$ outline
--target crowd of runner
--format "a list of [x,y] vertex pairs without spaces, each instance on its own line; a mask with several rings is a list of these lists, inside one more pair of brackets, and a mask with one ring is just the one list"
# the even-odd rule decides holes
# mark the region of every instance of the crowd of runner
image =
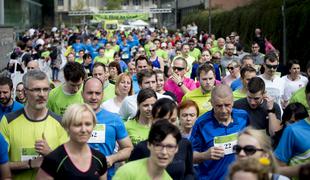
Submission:
[[146,27],[143,29],[108,32],[103,29],[83,29],[54,28],[50,31],[30,29],[23,34],[10,55],[6,71],[0,78],[0,174],[2,179],[142,179],[229,179],[233,180],[252,179],[276,179],[283,180],[291,178],[310,179],[310,121],[309,117],[310,107],[310,62],[306,68],[307,72],[301,72],[300,61],[292,59],[285,66],[279,63],[279,51],[263,36],[259,27],[253,31],[253,41],[248,52],[237,32],[232,32],[226,37],[217,37],[199,30],[195,23],[174,32],[170,32],[165,28],[151,30]]

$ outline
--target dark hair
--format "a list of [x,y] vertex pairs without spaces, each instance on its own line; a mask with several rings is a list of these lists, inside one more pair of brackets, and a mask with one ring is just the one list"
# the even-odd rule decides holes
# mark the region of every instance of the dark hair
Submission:
[[137,76],[137,80],[139,85],[140,85],[142,84],[143,78],[147,77],[148,78],[153,77],[151,76],[155,76],[155,77],[157,80],[155,72],[152,70],[143,70],[139,72],[138,72],[136,76]]
[[64,76],[66,81],[78,82],[80,79],[84,80],[86,74],[84,69],[82,65],[80,63],[76,62],[69,62],[65,65],[64,70]]
[[103,67],[104,73],[106,70],[106,65],[101,62],[95,62],[93,66],[93,69],[100,66]]
[[256,74],[256,69],[251,66],[246,66],[242,68],[241,68],[240,72],[242,80],[243,78],[244,80],[245,73],[248,72],[255,72]]
[[298,178],[299,176],[299,180],[308,180],[310,177],[310,163],[309,163],[302,165],[300,168]]
[[192,100],[187,100],[183,101],[180,105],[179,103],[178,110],[178,117],[180,117],[180,111],[186,108],[193,107],[195,107],[197,114],[197,118],[199,115],[199,108],[196,102]]
[[1,86],[6,85],[8,85],[10,90],[14,89],[13,88],[13,83],[11,79],[5,76],[0,76],[0,84]]
[[89,53],[85,53],[83,56],[83,60],[86,60],[88,58],[92,58],[90,54]]
[[137,66],[138,62],[138,61],[142,61],[145,60],[149,66],[153,65],[151,64],[151,60],[150,62],[147,57],[143,55],[141,55],[139,56],[135,59],[135,66]]
[[[156,92],[153,89],[149,88],[145,88],[147,89],[141,89],[138,94],[137,97],[137,106],[138,106],[147,99],[154,97],[156,100],[157,98]],[[140,110],[138,109],[136,116],[136,118],[137,120],[140,114]]]
[[286,108],[285,108],[283,112],[281,124],[284,125],[285,123],[290,121],[293,115],[294,115],[296,121],[306,118],[309,116],[307,111],[305,107],[305,106],[300,103],[296,102],[297,103],[292,103],[288,104]]
[[249,59],[253,60],[252,61],[254,65],[254,61],[251,55],[245,55],[241,60],[240,62],[242,66],[243,65],[245,60]]
[[117,75],[121,74],[121,70],[120,65],[118,62],[114,61],[113,61],[108,65],[109,69],[111,67],[115,67],[117,70]]
[[180,141],[182,137],[180,132],[178,128],[167,120],[163,119],[164,120],[159,120],[154,123],[151,127],[148,138],[148,143],[153,144],[162,142],[170,133],[176,140],[177,145]]
[[203,71],[206,73],[210,71],[212,71],[214,75],[215,78],[215,71],[213,65],[208,63],[203,63],[205,64],[200,65],[197,70],[197,77],[200,78],[200,73]]
[[299,60],[295,59],[291,60],[290,60],[287,65],[288,69],[292,69],[290,68],[295,64],[301,65],[300,64]]
[[279,61],[278,57],[277,56],[274,52],[269,52],[271,53],[267,53],[264,58],[264,62],[265,64],[268,59],[270,62],[274,62]]
[[[309,95],[310,91],[310,82],[309,80],[305,88],[305,91],[306,97],[308,93]],[[310,80],[309,77],[308,79]]]
[[265,93],[265,84],[263,80],[259,77],[253,77],[248,83],[247,88],[249,92],[254,94],[255,93],[259,92],[260,90],[263,93]]
[[171,117],[175,109],[176,111],[177,109],[177,104],[173,100],[166,98],[162,98],[158,100],[157,100],[153,106],[152,113],[153,118],[156,119],[160,119],[164,118],[167,114],[169,114],[169,118]]
[[116,57],[114,56],[118,56],[121,57],[120,52],[115,52],[113,56],[114,59]]

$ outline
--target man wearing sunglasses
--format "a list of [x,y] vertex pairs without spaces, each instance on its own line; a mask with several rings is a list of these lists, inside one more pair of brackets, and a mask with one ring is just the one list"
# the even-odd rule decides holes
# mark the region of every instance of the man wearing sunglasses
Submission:
[[246,110],[249,114],[250,120],[250,125],[256,129],[266,130],[268,134],[272,136],[277,131],[281,129],[280,121],[281,117],[281,111],[279,105],[275,103],[271,97],[266,94],[264,81],[259,77],[254,77],[250,79],[247,85],[246,97],[238,100],[234,102],[234,108]]
[[275,102],[282,108],[281,103],[282,105],[282,100],[284,93],[284,85],[283,81],[280,77],[278,73],[276,72],[279,65],[279,60],[275,53],[267,53],[264,59],[264,63],[263,65],[265,70],[263,74],[259,75],[259,77],[263,79],[265,83],[265,86],[267,94],[268,95],[274,99],[274,103]]
[[237,144],[238,133],[240,132],[248,125],[249,119],[247,112],[243,110],[233,108],[233,96],[230,87],[226,85],[219,85],[214,87],[211,93],[211,104],[213,109],[204,114],[198,118],[193,127],[190,139],[193,146],[193,161],[198,164],[198,176],[202,179],[211,179],[224,180],[226,177],[229,165],[235,161],[235,155],[232,147]]
[[164,86],[164,90],[167,91],[173,92],[176,96],[177,98],[177,102],[180,103],[182,99],[183,96],[188,92],[194,89],[196,89],[196,85],[195,81],[189,78],[185,77],[185,73],[187,72],[187,62],[184,58],[180,57],[178,57],[173,61],[172,68],[173,71],[171,77],[165,82]]

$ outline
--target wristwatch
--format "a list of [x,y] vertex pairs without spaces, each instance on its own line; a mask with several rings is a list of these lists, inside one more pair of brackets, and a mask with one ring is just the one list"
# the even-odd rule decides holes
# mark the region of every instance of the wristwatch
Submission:
[[177,84],[180,88],[183,84],[183,83],[182,81]]
[[271,110],[267,109],[267,113],[269,114],[270,113],[275,113],[275,109],[274,106]]

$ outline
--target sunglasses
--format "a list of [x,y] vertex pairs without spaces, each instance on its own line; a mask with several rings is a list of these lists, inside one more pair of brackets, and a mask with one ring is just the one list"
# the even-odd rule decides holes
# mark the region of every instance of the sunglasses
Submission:
[[181,71],[182,71],[186,68],[180,67],[172,67],[173,70],[176,71],[174,70]]
[[150,52],[155,52],[155,50],[150,50]]
[[274,65],[266,64],[266,67],[269,69],[277,69],[278,67],[278,65]]
[[228,70],[234,70],[234,67],[227,67]]
[[240,154],[241,150],[243,150],[246,155],[249,156],[253,155],[258,151],[265,151],[262,149],[256,148],[255,146],[251,145],[247,145],[243,147],[242,147],[239,145],[235,145],[234,147],[233,145],[233,150],[236,154]]

